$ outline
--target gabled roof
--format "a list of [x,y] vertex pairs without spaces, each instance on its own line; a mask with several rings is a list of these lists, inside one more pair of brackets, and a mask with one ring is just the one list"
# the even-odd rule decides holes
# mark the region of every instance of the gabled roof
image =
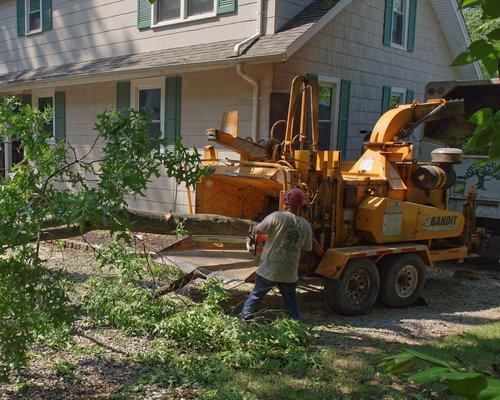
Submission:
[[[430,0],[433,6],[452,55],[454,58],[467,49],[471,42],[468,30],[462,13],[458,6],[457,0]],[[477,79],[482,79],[483,77],[479,64],[476,62],[459,67],[460,78],[464,80]]]
[[[121,75],[126,77],[166,74],[182,70],[218,68],[239,63],[256,63],[284,61],[309,40],[324,27],[353,0],[315,0],[304,9],[275,34],[261,37],[246,49],[240,57],[234,57],[233,46],[241,40],[232,40],[170,49],[145,53],[134,54],[89,61],[8,73],[0,76],[0,89],[8,90],[22,88],[30,88],[46,85],[48,81],[57,84],[76,84],[92,81],[96,82],[113,79],[120,79]],[[452,55],[456,56],[467,47],[470,41],[461,12],[457,8],[455,0],[431,0],[441,24]],[[471,64],[460,68],[461,79],[476,79],[481,77],[479,66]]]

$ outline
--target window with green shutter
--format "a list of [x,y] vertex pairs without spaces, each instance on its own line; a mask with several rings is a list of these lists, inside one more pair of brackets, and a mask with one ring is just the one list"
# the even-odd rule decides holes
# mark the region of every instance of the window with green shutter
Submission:
[[140,29],[170,25],[213,17],[217,15],[234,12],[236,9],[236,0],[156,0],[152,7],[148,0],[138,0],[138,26]]
[[386,0],[385,3],[384,28],[383,33],[383,42],[385,45],[410,51],[414,50],[417,9],[417,0]]
[[40,32],[52,29],[52,0],[17,0],[17,36],[23,36]]
[[414,91],[402,88],[388,86],[384,86],[382,94],[382,114],[389,110],[403,104],[412,104],[414,97]]

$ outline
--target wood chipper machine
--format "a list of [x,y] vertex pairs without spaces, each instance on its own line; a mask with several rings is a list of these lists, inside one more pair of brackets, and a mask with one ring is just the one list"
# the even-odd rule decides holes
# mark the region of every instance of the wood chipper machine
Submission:
[[341,160],[341,152],[332,150],[319,150],[318,80],[298,75],[292,82],[284,142],[271,138],[257,142],[238,136],[237,112],[229,112],[224,115],[221,129],[207,129],[207,139],[239,154],[239,159],[220,159],[214,144],[204,148],[204,163],[214,166],[214,172],[200,180],[196,188],[196,212],[257,221],[282,207],[284,192],[291,188],[301,188],[307,199],[301,213],[311,224],[314,234],[314,250],[301,258],[300,274],[319,275],[325,278],[325,289],[329,305],[337,312],[346,315],[357,315],[365,312],[378,300],[389,307],[405,307],[411,305],[421,293],[425,279],[425,266],[433,266],[436,261],[468,258],[481,244],[481,237],[474,229],[474,193],[468,198],[461,213],[446,210],[448,190],[454,182],[453,164],[461,162],[461,150],[448,148],[435,150],[429,163],[417,163],[413,156],[413,146],[408,140],[416,127],[425,122],[458,112],[463,105],[458,101],[432,100],[399,106],[384,113],[375,125],[359,159],[354,162]]

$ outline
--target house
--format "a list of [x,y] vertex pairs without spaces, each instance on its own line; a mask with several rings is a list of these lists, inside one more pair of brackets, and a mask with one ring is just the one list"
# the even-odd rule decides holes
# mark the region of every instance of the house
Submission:
[[[424,86],[430,81],[480,78],[481,73],[477,63],[457,68],[450,66],[455,56],[467,47],[470,38],[455,0],[286,0],[158,0],[153,6],[146,0],[0,0],[0,96],[17,95],[35,107],[54,106],[55,112],[53,127],[55,139],[68,141],[82,154],[87,152],[94,140],[95,115],[108,108],[129,106],[147,109],[153,119],[151,131],[170,143],[181,134],[185,145],[201,147],[207,144],[204,133],[206,128],[219,126],[222,112],[237,109],[240,115],[240,132],[255,139],[268,137],[271,125],[284,116],[291,79],[297,74],[315,74],[320,81],[321,113],[320,118],[321,144],[323,148],[340,149],[347,159],[355,158],[361,150],[364,130],[370,130],[382,112],[398,103],[424,98]],[[130,200],[130,207],[160,211],[187,211],[186,191],[164,175],[151,182],[145,197]],[[4,169],[8,171],[17,145],[8,142],[4,146]]]

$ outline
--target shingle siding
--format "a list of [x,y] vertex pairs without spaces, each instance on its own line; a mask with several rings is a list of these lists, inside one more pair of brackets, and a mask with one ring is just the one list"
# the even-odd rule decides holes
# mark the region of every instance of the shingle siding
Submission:
[[[182,74],[181,131],[184,145],[201,149],[208,144],[205,134],[206,128],[219,127],[223,112],[231,110],[239,111],[239,132],[242,137],[251,136],[252,96],[252,86],[236,75],[236,71],[232,68],[215,71],[197,72]],[[96,137],[94,127],[97,120],[96,115],[107,109],[115,107],[116,101],[116,81],[100,83],[60,87],[66,94],[67,142],[74,146],[78,156],[82,156],[89,151]],[[144,197],[128,198],[129,205],[133,208],[163,212],[173,211],[188,212],[185,186],[177,185],[163,170],[160,178],[152,178]],[[244,71],[258,78],[261,88],[259,132],[262,137],[267,136],[269,121],[269,95],[272,84],[272,65],[262,65],[257,67],[245,67]],[[96,159],[100,158],[103,142],[99,141],[89,157]],[[223,157],[237,158],[236,154],[225,150]],[[95,176],[87,175],[89,182],[95,182]]]
[[273,89],[279,91],[286,90],[294,74],[317,73],[328,74],[352,80],[348,143],[348,158],[353,159],[359,155],[362,144],[362,136],[359,130],[371,130],[380,115],[382,96],[382,86],[387,85],[414,90],[416,99],[424,99],[424,86],[428,81],[459,79],[456,71],[451,67],[452,57],[431,4],[430,0],[419,0],[415,46],[414,52],[408,52],[384,46],[382,42],[384,7],[384,0],[368,1],[353,1],[312,39],[301,48],[285,63],[275,64]]
[[27,37],[18,38],[16,31],[16,15],[15,0],[10,0],[0,3],[0,60],[0,73],[97,59],[134,53],[138,53],[233,39],[242,39],[255,33],[257,0],[239,0],[236,12],[202,20],[159,28],[137,30],[136,0],[91,0],[81,1],[53,0],[53,29],[49,31]]

